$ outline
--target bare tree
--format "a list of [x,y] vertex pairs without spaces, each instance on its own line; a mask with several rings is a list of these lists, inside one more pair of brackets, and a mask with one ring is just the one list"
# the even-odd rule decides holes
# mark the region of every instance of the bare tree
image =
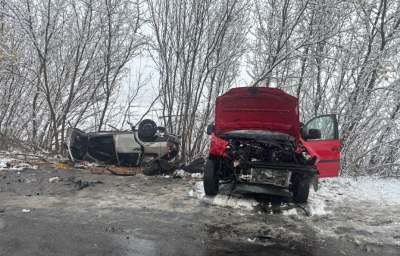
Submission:
[[[64,2],[60,1],[34,1],[16,0],[4,3],[7,8],[2,14],[14,25],[11,29],[13,33],[8,37],[18,43],[21,50],[14,65],[5,73],[11,78],[9,87],[14,88],[12,94],[24,103],[18,105],[19,113],[31,113],[23,116],[23,123],[17,127],[23,127],[24,133],[20,134],[19,138],[30,137],[37,148],[53,149],[62,153],[63,149],[62,144],[67,123],[70,122],[76,125],[87,120],[93,120],[93,114],[100,115],[98,129],[101,129],[106,117],[114,106],[110,105],[117,97],[127,63],[139,53],[144,41],[139,30],[143,23],[142,17],[143,11],[140,1],[114,1],[76,0]],[[11,120],[13,116],[17,120],[13,110],[8,108],[1,117]],[[16,79],[20,79],[17,86]],[[7,128],[7,132],[13,131]]]
[[204,151],[204,127],[212,121],[215,98],[231,87],[238,73],[239,61],[245,51],[244,43],[247,29],[248,5],[243,1],[238,0],[228,1],[194,1],[188,2],[183,0],[165,1],[157,1],[147,0],[154,37],[154,41],[152,45],[152,54],[160,80],[160,104],[163,109],[160,114],[165,125],[171,132],[182,135],[182,141],[181,152],[184,160],[189,160]]

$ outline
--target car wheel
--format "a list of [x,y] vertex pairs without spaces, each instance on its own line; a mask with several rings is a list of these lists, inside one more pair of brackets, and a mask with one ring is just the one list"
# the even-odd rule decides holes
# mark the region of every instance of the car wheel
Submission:
[[207,160],[207,162],[205,166],[204,175],[204,179],[203,181],[205,193],[207,195],[215,195],[218,193],[219,187],[219,179],[217,175],[218,168],[219,166],[217,161],[215,160]]
[[191,163],[184,167],[183,168],[184,171],[190,173],[200,173],[204,171],[204,165],[205,161],[203,157],[201,157],[192,161]]
[[299,204],[303,203],[307,203],[308,198],[309,194],[310,182],[308,177],[304,177],[299,179],[294,183],[293,192],[293,199],[294,203],[299,203]]
[[155,122],[149,119],[144,119],[139,125],[138,131],[139,135],[140,135],[147,138],[149,137],[153,137],[156,133],[157,129],[157,126]]

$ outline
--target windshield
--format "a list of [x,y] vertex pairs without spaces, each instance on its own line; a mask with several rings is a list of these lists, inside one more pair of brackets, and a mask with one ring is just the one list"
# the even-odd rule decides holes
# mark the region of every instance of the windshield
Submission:
[[[234,131],[227,132],[221,135],[222,136],[235,136],[237,135],[241,137],[241,136],[245,136],[248,135],[251,137],[258,136],[267,137],[271,139],[278,140],[288,140],[289,135],[287,134],[277,132],[273,131],[255,130],[238,130]],[[291,136],[290,136],[289,140],[291,141],[295,141],[295,138]]]

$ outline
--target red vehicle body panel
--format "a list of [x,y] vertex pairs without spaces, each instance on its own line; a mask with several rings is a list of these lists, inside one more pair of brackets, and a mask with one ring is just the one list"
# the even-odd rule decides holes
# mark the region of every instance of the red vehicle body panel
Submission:
[[320,155],[314,150],[310,144],[307,143],[309,142],[304,141],[301,137],[300,140],[302,144],[307,151],[313,159],[314,156],[318,157],[316,158],[318,159],[314,162],[317,163],[321,160],[321,159]]
[[286,93],[279,89],[271,88],[250,88],[238,88],[232,89],[225,94],[217,98],[216,105],[215,128],[215,133],[217,137],[223,133],[239,129],[246,130],[258,130],[273,131],[291,135],[296,138],[297,143],[300,136],[300,130],[298,104],[298,99]]
[[313,150],[317,152],[320,157],[320,161],[316,164],[318,169],[320,173],[319,178],[330,177],[339,177],[340,155],[340,140],[327,140],[325,141],[308,141],[307,143]]
[[225,152],[226,150],[226,148],[229,144],[229,142],[228,142],[217,137],[216,137],[214,133],[212,133],[211,143],[210,152],[211,155],[220,156],[227,156]]

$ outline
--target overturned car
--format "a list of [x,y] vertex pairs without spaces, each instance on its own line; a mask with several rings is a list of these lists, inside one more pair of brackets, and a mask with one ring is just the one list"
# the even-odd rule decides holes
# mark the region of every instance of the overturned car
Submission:
[[138,130],[131,124],[131,131],[108,131],[92,132],[86,133],[76,128],[68,128],[67,133],[67,137],[64,145],[68,152],[70,158],[74,161],[80,161],[85,159],[94,160],[109,165],[117,165],[130,167],[145,166],[150,164],[157,160],[171,160],[179,153],[179,147],[178,136],[173,134],[168,134],[164,127],[157,127],[154,121],[147,119],[139,123]]
[[208,126],[207,133],[212,136],[210,150],[204,173],[204,188],[207,195],[217,195],[220,183],[235,181],[235,193],[261,193],[288,197],[292,197],[295,203],[303,203],[307,202],[311,183],[316,191],[318,187],[318,177],[329,177],[338,176],[340,153],[340,147],[336,115],[327,115],[315,117],[300,128],[298,99],[278,89],[268,88],[236,88],[217,98],[216,105],[215,124]]

